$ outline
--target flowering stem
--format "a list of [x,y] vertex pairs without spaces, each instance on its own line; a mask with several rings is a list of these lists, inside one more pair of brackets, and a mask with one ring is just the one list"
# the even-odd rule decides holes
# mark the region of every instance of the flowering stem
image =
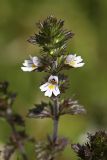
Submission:
[[54,122],[53,126],[54,124],[53,129],[53,141],[54,143],[57,139],[58,129],[58,122],[59,118],[58,117],[58,113],[59,105],[58,98],[55,98],[54,101],[53,114],[54,114],[53,121],[54,121],[53,124]]

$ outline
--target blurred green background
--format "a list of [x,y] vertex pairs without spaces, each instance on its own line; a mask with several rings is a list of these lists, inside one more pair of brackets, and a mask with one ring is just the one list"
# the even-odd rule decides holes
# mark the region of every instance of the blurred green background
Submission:
[[[67,28],[75,33],[75,35],[69,43],[68,47],[68,51],[72,53],[76,53],[84,58],[85,65],[83,68],[71,70],[65,73],[70,77],[70,86],[65,97],[70,97],[74,94],[76,99],[78,99],[80,103],[84,105],[87,110],[87,116],[66,116],[61,118],[60,122],[59,131],[59,135],[63,136],[67,136],[73,142],[83,142],[86,137],[86,132],[92,132],[98,129],[106,129],[107,119],[107,0],[39,0],[0,0],[0,81],[5,80],[9,81],[11,85],[10,88],[18,93],[18,96],[13,109],[24,116],[26,120],[26,129],[29,134],[33,136],[37,139],[42,140],[46,138],[48,132],[50,135],[52,131],[52,121],[48,119],[44,120],[40,120],[30,119],[26,118],[27,110],[32,107],[34,103],[38,103],[44,99],[43,93],[40,93],[39,86],[44,75],[43,73],[26,73],[22,72],[20,68],[24,59],[27,59],[29,55],[35,56],[33,55],[39,54],[40,48],[37,46],[32,45],[27,42],[28,37],[38,31],[35,24],[38,20],[42,20],[49,15],[53,15],[57,17],[65,20],[65,28]],[[7,142],[10,132],[11,132],[9,127],[3,119],[0,122],[0,140],[1,144]],[[76,156],[71,150],[69,146],[62,155],[61,160],[66,160],[68,159],[77,160]],[[34,156],[33,154],[34,150],[30,144],[28,150],[30,159],[33,160]],[[49,98],[45,98],[46,102]]]

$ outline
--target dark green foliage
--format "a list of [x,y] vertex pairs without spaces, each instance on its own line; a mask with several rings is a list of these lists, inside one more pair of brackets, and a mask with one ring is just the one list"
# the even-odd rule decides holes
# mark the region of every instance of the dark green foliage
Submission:
[[104,131],[98,131],[100,132],[96,132],[94,135],[88,134],[88,142],[84,145],[77,144],[73,144],[72,147],[77,154],[80,160],[107,160],[107,133]]
[[33,37],[32,35],[28,41],[33,44],[38,44],[42,47],[44,52],[47,52],[52,55],[55,54],[56,51],[57,55],[64,51],[66,47],[66,43],[71,37],[72,39],[73,33],[69,31],[67,31],[63,29],[64,21],[60,20],[57,20],[54,16],[50,16],[46,18],[43,22],[39,22],[37,25],[39,29],[39,33],[34,35]]

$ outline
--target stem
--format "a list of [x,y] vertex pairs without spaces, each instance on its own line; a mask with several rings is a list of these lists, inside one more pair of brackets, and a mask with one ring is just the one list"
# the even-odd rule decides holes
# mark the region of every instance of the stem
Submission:
[[18,134],[13,123],[10,123],[10,125],[11,127],[16,140],[17,145],[21,154],[23,158],[23,160],[28,160],[28,158],[27,158],[25,150],[22,142],[21,141],[17,139],[18,135]]
[[[7,112],[7,120],[12,130],[16,143],[21,154],[23,158],[23,160],[28,160],[25,150],[23,144],[19,138],[18,139],[19,135],[15,127],[14,123],[11,118],[12,114],[10,111],[9,115]],[[10,107],[9,110],[11,111]]]
[[58,133],[58,122],[59,118],[58,117],[58,113],[59,105],[58,98],[55,98],[54,100],[53,113],[54,114],[53,119],[53,126],[54,124],[53,129],[53,141],[54,143],[57,139],[58,134],[57,136]]

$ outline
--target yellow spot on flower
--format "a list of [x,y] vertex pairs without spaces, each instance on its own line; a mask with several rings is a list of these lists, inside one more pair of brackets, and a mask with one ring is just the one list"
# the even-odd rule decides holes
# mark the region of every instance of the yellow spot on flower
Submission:
[[34,64],[32,64],[32,68],[36,68],[36,65]]
[[70,61],[69,65],[74,66],[75,65],[75,61]]
[[55,87],[55,85],[51,84],[47,87],[49,87],[49,89],[53,90]]

